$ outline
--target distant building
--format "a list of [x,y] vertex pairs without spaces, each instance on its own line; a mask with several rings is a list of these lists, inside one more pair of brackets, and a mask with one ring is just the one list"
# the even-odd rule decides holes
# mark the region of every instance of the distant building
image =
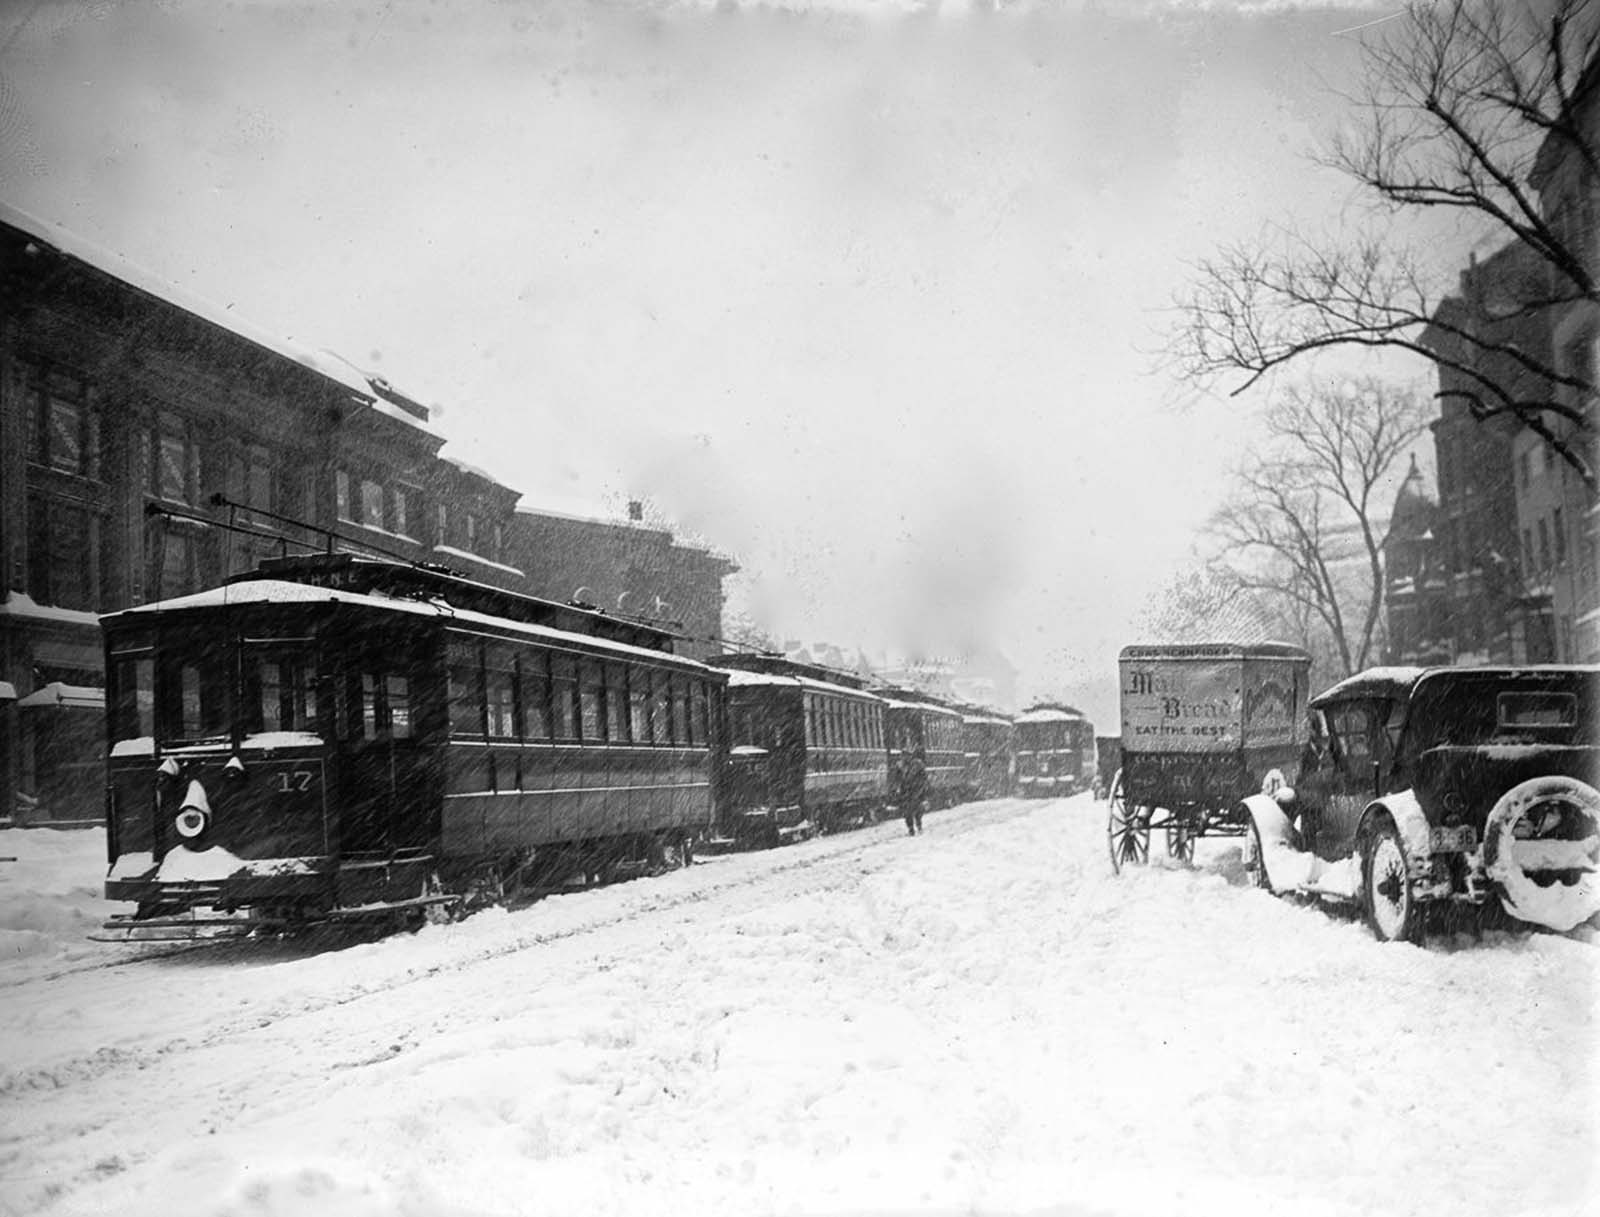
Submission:
[[1451,662],[1448,586],[1435,537],[1440,511],[1413,456],[1410,469],[1397,494],[1384,547],[1385,601],[1387,617],[1385,662],[1393,664],[1441,664]]
[[525,576],[525,587],[534,594],[563,602],[578,601],[611,613],[671,623],[684,637],[675,647],[678,653],[701,659],[722,652],[723,579],[739,569],[735,563],[704,548],[678,543],[669,530],[645,524],[637,511],[627,520],[610,520],[520,506],[509,523],[508,557]]

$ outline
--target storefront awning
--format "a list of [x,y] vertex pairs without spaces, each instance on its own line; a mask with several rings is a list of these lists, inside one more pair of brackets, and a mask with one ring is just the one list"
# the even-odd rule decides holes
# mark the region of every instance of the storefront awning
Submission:
[[19,709],[38,708],[42,707],[104,709],[104,690],[96,687],[68,685],[60,682],[52,682],[17,700]]

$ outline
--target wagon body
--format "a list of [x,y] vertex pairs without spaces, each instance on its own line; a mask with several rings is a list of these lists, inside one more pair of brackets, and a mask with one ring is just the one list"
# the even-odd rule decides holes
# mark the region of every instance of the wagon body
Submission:
[[1237,809],[1244,796],[1258,792],[1271,774],[1292,783],[1306,740],[1305,709],[1309,694],[1309,656],[1299,648],[1280,643],[1205,643],[1201,644],[1128,646],[1118,655],[1121,714],[1121,769],[1113,783],[1110,831],[1114,864],[1143,858],[1141,843],[1152,826],[1167,828],[1169,852],[1189,857],[1196,836],[1242,831]]

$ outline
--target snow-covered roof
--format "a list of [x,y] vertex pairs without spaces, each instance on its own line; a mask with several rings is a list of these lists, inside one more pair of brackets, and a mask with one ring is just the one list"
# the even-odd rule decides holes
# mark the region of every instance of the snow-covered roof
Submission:
[[478,625],[561,644],[721,675],[721,671],[682,656],[546,626],[521,622],[452,606],[443,600],[423,601],[344,591],[283,580],[255,579],[106,614],[105,620],[156,616],[186,610],[268,604],[339,603],[390,612],[445,619],[456,625]]
[[18,709],[50,707],[103,709],[105,704],[104,690],[96,687],[71,685],[60,682],[50,682],[17,701]]
[[494,561],[473,552],[442,544],[433,546],[433,552],[450,557],[469,560],[480,565],[520,578],[524,576],[524,571],[506,564]]
[[917,710],[944,715],[955,718],[961,718],[960,712],[948,707],[929,702],[915,701],[907,701],[889,698],[884,698],[884,703],[888,708]]
[[993,725],[1008,726],[1012,725],[1011,720],[996,716],[986,715],[963,715],[963,723],[971,725]]
[[1013,721],[1017,724],[1023,724],[1084,721],[1084,716],[1079,713],[1073,713],[1059,709],[1046,707],[1029,710],[1018,715]]
[[298,363],[370,402],[378,396],[367,377],[339,355],[323,350],[313,350],[293,340],[275,336],[233,312],[230,305],[225,307],[162,279],[125,258],[76,235],[54,223],[42,220],[0,201],[0,221],[7,224],[77,260],[119,280],[151,296],[174,305],[263,348]]
[[1130,661],[1235,658],[1261,658],[1286,659],[1309,662],[1311,657],[1301,648],[1289,643],[1273,641],[1250,643],[1224,642],[1128,645],[1119,654],[1120,661]]
[[872,702],[883,700],[867,691],[822,681],[807,677],[746,671],[739,669],[726,669],[730,687],[771,686],[795,687],[844,696]]
[[32,620],[49,621],[92,627],[98,626],[99,615],[94,612],[39,605],[25,593],[11,591],[0,602],[0,616],[26,617]]
[[1369,668],[1345,678],[1311,699],[1311,705],[1365,693],[1373,696],[1392,695],[1408,692],[1427,669],[1422,667],[1397,665]]
[[496,486],[501,486],[505,485],[481,467],[477,466],[448,453],[440,453],[440,459],[444,462],[465,473],[482,479]]

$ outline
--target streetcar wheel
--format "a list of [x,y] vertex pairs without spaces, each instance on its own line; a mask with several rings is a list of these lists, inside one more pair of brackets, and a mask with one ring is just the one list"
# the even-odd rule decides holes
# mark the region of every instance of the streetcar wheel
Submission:
[[1423,940],[1423,909],[1414,896],[1410,885],[1408,856],[1398,831],[1393,824],[1385,820],[1377,824],[1363,852],[1362,865],[1362,898],[1367,921],[1375,936],[1381,941],[1403,941],[1417,944]]
[[1125,863],[1142,864],[1148,861],[1149,839],[1149,815],[1147,809],[1127,804],[1120,770],[1110,791],[1107,836],[1113,871],[1119,873]]
[[1243,868],[1252,886],[1270,893],[1274,891],[1264,863],[1262,844],[1259,829],[1252,815],[1247,819],[1247,829],[1242,856]]

